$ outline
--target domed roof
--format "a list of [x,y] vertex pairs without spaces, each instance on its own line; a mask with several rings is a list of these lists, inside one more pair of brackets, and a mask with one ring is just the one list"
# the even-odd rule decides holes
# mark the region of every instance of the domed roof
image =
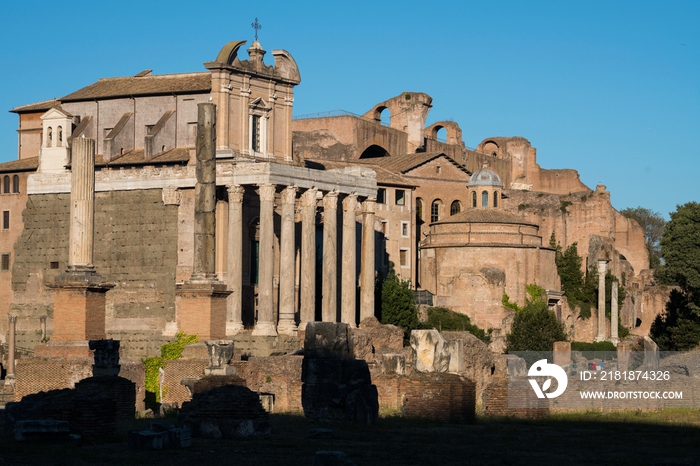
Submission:
[[493,171],[485,167],[480,170],[476,171],[471,177],[468,183],[468,187],[479,186],[495,186],[502,187],[502,183],[499,176]]

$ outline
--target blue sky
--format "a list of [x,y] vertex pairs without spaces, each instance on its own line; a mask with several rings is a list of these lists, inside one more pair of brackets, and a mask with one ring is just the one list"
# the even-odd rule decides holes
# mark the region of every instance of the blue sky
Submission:
[[156,74],[205,70],[201,63],[213,59],[226,41],[254,39],[251,24],[257,16],[261,24],[260,41],[265,50],[286,49],[296,58],[303,79],[295,94],[295,115],[342,109],[362,114],[377,103],[406,91],[425,92],[434,98],[427,124],[451,118],[460,124],[466,145],[472,148],[488,136],[525,136],[538,151],[538,163],[545,168],[572,168],[578,170],[584,183],[593,188],[599,182],[608,186],[615,208],[643,206],[667,215],[679,204],[700,200],[700,150],[694,139],[700,126],[700,3],[696,1],[496,1],[390,2],[372,1],[334,2],[135,1],[105,2],[24,2],[5,2],[0,9],[0,55],[3,65],[0,111],[0,162],[17,158],[17,115],[6,112],[13,107],[65,95],[103,77],[132,75],[149,68]]

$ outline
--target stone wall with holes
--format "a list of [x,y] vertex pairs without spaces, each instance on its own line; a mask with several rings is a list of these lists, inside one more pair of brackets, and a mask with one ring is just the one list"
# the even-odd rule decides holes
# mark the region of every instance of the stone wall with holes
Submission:
[[[166,323],[175,321],[174,289],[178,252],[178,206],[164,204],[161,189],[97,192],[95,203],[95,232],[94,263],[98,272],[117,285],[107,296],[106,310],[108,335],[125,342],[123,357],[137,360],[163,344],[157,339],[151,339],[152,345],[146,343],[136,344],[133,356],[127,336],[132,332],[141,333],[142,340],[161,334]],[[66,270],[68,257],[69,209],[69,193],[59,194],[31,195],[23,216],[25,227],[17,243],[12,271],[12,285],[14,296],[11,311],[19,316],[17,324],[19,345],[33,346],[41,338],[39,320],[40,316],[47,315],[49,334],[52,327],[53,305],[52,291],[45,286],[54,281],[56,275]]]

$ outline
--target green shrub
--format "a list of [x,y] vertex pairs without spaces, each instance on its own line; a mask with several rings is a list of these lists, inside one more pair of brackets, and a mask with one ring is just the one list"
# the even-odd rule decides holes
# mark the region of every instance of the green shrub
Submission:
[[[147,398],[153,399],[156,403],[160,403],[159,376],[159,369],[165,368],[167,361],[177,359],[181,357],[185,346],[191,344],[198,342],[198,335],[187,335],[180,331],[176,336],[176,340],[162,345],[160,350],[161,356],[157,357],[144,358],[142,361],[145,367],[145,389],[147,393]],[[168,390],[164,385],[163,389],[164,395]],[[152,395],[148,396],[149,392]]]
[[511,331],[507,336],[507,352],[522,351],[552,351],[554,342],[568,340],[563,324],[558,321],[555,314],[549,310],[545,301],[541,300],[527,301],[523,309],[516,313],[511,327]]
[[592,343],[584,342],[571,342],[571,351],[616,351],[616,347],[612,342],[606,341],[601,341]]
[[428,309],[428,320],[420,325],[421,328],[428,329],[436,328],[439,331],[466,331],[472,334],[487,344],[491,342],[490,333],[482,329],[471,323],[469,316],[454,311],[444,307],[432,307]]

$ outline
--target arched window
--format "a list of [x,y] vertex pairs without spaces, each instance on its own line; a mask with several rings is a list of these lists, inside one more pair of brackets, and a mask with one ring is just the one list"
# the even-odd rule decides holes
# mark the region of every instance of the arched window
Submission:
[[7,175],[6,175],[3,180],[3,193],[8,194],[6,193],[10,193],[10,177]]
[[53,132],[51,127],[48,127],[46,143],[46,147],[52,147]]
[[63,127],[59,126],[57,128],[57,146],[60,147],[62,146],[63,138],[63,133],[62,128]]
[[482,207],[486,208],[489,207],[489,196],[487,191],[483,191],[482,194]]
[[441,201],[437,198],[431,205],[431,222],[437,222],[439,219],[439,212]]
[[418,222],[423,221],[423,201],[421,198],[417,198],[416,201],[416,215]]
[[472,194],[472,207],[475,208],[477,207],[477,195],[476,191],[473,191]]
[[457,200],[456,200],[452,202],[450,209],[450,215],[454,215],[460,212],[462,207],[461,204],[461,202]]
[[20,192],[19,181],[19,177],[18,175],[14,175],[13,178],[13,185],[12,192],[14,193],[18,193]]
[[499,195],[497,191],[494,191],[493,196],[493,207],[495,208],[499,207],[498,206]]

